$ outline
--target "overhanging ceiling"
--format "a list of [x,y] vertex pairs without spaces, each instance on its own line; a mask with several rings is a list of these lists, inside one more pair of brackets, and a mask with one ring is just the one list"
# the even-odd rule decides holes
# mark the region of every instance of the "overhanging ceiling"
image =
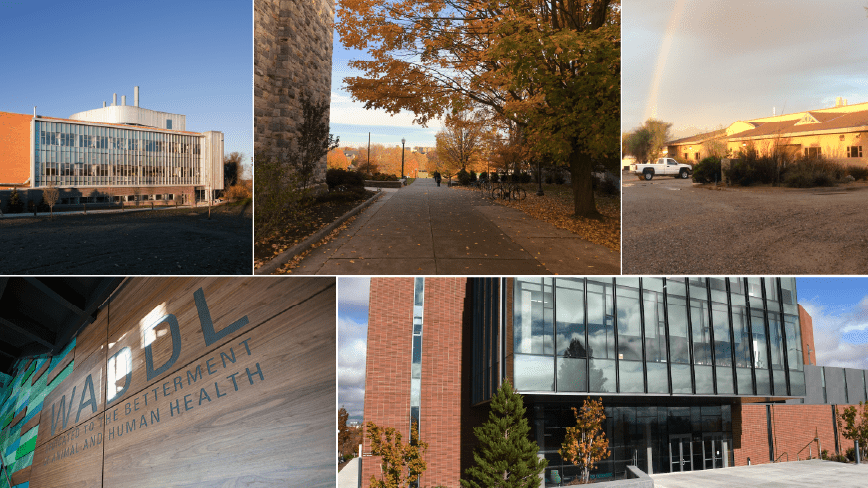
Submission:
[[55,355],[62,351],[79,330],[93,321],[100,307],[123,280],[122,278],[78,277],[70,278],[60,277],[44,278],[0,277],[0,372],[11,374],[17,359],[43,355]]

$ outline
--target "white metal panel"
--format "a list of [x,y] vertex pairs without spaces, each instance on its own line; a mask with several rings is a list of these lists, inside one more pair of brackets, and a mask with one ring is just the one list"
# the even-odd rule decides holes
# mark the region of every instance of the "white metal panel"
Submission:
[[84,121],[102,123],[135,124],[152,127],[167,129],[167,120],[172,120],[171,130],[185,130],[185,115],[162,112],[126,105],[113,105],[107,107],[90,110],[73,114],[69,119]]

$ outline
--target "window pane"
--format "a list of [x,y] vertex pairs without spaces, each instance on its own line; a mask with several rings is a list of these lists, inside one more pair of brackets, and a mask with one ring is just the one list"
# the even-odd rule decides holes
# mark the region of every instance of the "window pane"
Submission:
[[642,360],[642,347],[641,318],[639,304],[639,290],[635,288],[627,288],[619,285],[617,301],[618,315],[617,328],[618,326],[618,358],[625,360]]
[[522,354],[516,354],[515,359],[514,370],[515,388],[520,391],[553,391],[554,387],[554,356],[534,356]]
[[588,315],[589,355],[596,358],[611,359],[615,358],[614,343],[614,319],[612,307],[612,283],[601,283],[588,280]]

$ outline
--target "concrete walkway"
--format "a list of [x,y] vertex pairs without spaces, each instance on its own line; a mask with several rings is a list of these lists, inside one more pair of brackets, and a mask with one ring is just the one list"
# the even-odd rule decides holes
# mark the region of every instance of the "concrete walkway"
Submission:
[[359,464],[361,460],[357,457],[349,461],[338,473],[337,488],[359,488],[359,474],[360,468]]
[[414,183],[397,191],[387,192],[374,204],[359,215],[353,223],[335,239],[311,252],[293,273],[297,274],[352,275],[534,275],[555,274],[566,275],[611,275],[620,273],[620,255],[603,246],[591,243],[567,231],[536,220],[518,210],[499,205],[484,198],[479,192],[437,187],[432,179],[417,179]]
[[817,460],[734,467],[730,468],[667,474],[651,474],[655,488],[692,488],[696,487],[711,488],[750,488],[754,487],[769,488],[789,488],[825,486],[839,488],[863,488],[868,486],[868,463],[859,465]]

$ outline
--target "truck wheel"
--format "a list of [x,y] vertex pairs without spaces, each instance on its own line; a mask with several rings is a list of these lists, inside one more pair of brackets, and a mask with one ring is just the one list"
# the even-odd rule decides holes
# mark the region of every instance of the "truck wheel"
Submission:
[[680,173],[680,177],[683,179],[687,179],[689,177],[688,172],[686,169],[682,169]]
[[644,173],[644,179],[647,180],[652,180],[653,176],[654,175],[653,170],[646,170]]

